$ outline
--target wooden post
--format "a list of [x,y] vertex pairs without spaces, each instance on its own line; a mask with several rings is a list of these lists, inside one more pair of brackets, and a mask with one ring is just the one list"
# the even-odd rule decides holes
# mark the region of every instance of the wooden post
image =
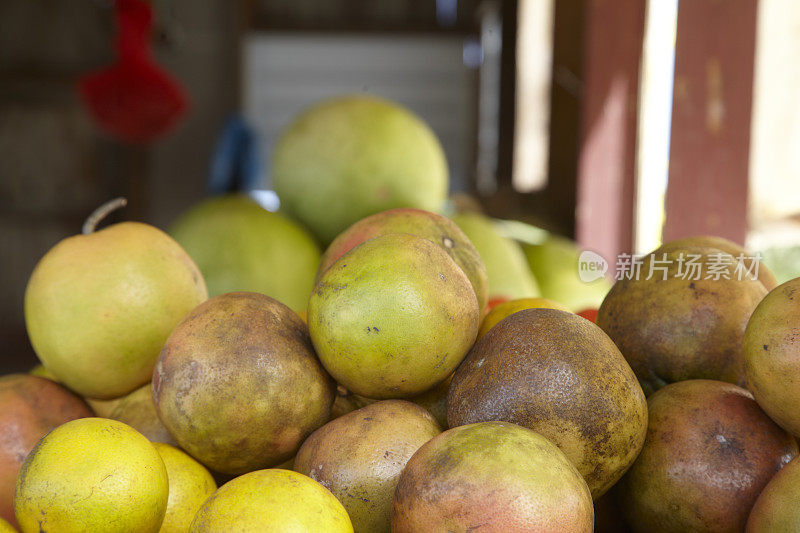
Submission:
[[675,74],[668,188],[666,196],[666,218],[663,235],[665,241],[698,234],[720,235],[743,245],[747,229],[747,203],[750,126],[756,29],[757,0],[693,0],[679,2],[677,26]]
[[581,137],[578,171],[576,222],[576,238],[581,245],[599,253],[609,261],[612,272],[618,254],[632,252],[633,239],[636,146],[639,82],[645,19],[645,0],[588,0],[586,6],[586,26]]

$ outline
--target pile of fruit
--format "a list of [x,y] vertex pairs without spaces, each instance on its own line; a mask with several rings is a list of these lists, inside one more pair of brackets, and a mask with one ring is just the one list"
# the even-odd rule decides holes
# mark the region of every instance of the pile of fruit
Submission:
[[[766,268],[733,243],[710,236],[665,243],[614,284],[579,281],[576,246],[557,237],[525,247],[499,234],[489,219],[473,212],[441,216],[447,185],[446,165],[438,141],[421,121],[397,105],[371,98],[349,97],[317,105],[290,125],[276,148],[273,175],[284,211],[270,214],[243,195],[212,199],[182,216],[169,235],[149,225],[127,221],[97,230],[100,219],[120,202],[101,207],[78,235],[64,240],[47,252],[33,271],[25,294],[25,317],[31,343],[43,365],[30,374],[0,377],[0,531],[47,532],[392,532],[787,531],[800,531],[800,461],[796,439],[800,428],[800,277],[778,286]],[[719,264],[747,266],[747,275],[719,274]],[[685,257],[693,257],[694,272],[687,276]]]

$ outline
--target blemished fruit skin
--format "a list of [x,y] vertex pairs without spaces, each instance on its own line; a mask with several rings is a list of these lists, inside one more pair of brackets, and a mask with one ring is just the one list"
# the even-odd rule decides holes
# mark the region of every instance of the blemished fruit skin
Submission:
[[174,223],[169,232],[193,259],[201,271],[211,297],[234,291],[247,291],[263,293],[298,311],[305,309],[320,259],[319,247],[307,230],[280,214],[269,212],[252,199],[239,193],[207,199],[192,208]]
[[615,488],[628,522],[636,532],[736,532],[744,529],[750,510],[759,494],[771,477],[798,454],[797,442],[763,412],[747,390],[729,383],[709,380],[688,380],[667,385],[648,398],[649,422],[646,441],[637,460]]
[[355,533],[388,533],[390,529],[390,513],[392,498],[401,472],[412,455],[426,442],[440,433],[440,428],[430,413],[418,405],[402,400],[383,400],[359,409],[330,422],[312,434],[300,448],[294,463],[294,470],[314,479],[331,491],[344,506],[351,519]]
[[445,202],[448,186],[448,168],[444,152],[435,134],[419,117],[393,102],[366,95],[348,95],[323,101],[302,112],[282,133],[275,147],[272,161],[271,178],[284,210],[310,228],[322,243],[327,244],[350,225],[369,215],[397,207],[411,207],[437,212]]
[[199,270],[183,249],[167,234],[150,225],[134,222],[123,222],[89,234],[66,238],[49,250],[36,266],[27,285],[24,302],[26,326],[32,346],[44,366],[69,388],[83,396],[105,399],[123,396],[148,382],[160,350],[171,331],[186,314],[207,298],[206,287]]
[[158,417],[153,398],[151,383],[148,383],[119,400],[107,417],[124,423],[132,427],[141,433],[152,442],[158,442],[173,445],[178,444]]
[[[721,237],[708,235],[698,235],[667,242],[656,250],[660,252],[668,250],[672,248],[682,248],[688,246],[697,246],[717,249],[727,253],[737,259],[740,255],[744,258],[745,267],[755,272],[757,258],[748,252],[742,247],[734,242]],[[769,291],[775,288],[778,284],[774,275],[763,262],[759,262],[757,268],[757,278],[765,287]]]
[[[684,247],[648,255],[643,259],[639,279],[620,279],[614,285],[598,310],[597,323],[615,342],[637,376],[647,396],[668,383],[691,379],[711,379],[745,385],[742,340],[748,319],[767,291],[761,282],[744,276],[739,280],[731,267],[729,278],[714,279],[712,265],[718,264],[717,258],[734,262],[734,257],[712,248]],[[686,259],[697,256],[698,274],[689,273]],[[652,265],[653,275],[647,280]],[[666,273],[656,269],[666,267]]]
[[800,460],[795,458],[779,471],[769,482],[761,492],[751,510],[748,519],[746,529],[746,533],[794,533],[800,530]]
[[260,293],[236,292],[218,296],[197,307],[176,327],[164,346],[153,376],[153,396],[160,419],[182,448],[212,470],[227,474],[238,474],[276,465],[293,456],[305,437],[328,421],[334,394],[334,384],[316,358],[305,325],[293,311],[279,302]]
[[451,220],[441,215],[424,210],[409,208],[397,208],[372,215],[357,222],[336,237],[322,256],[317,279],[338,259],[348,251],[369,239],[382,235],[393,233],[408,233],[429,239],[445,251],[466,274],[475,291],[480,311],[485,308],[488,294],[488,282],[486,269],[477,250],[460,228]]
[[536,431],[555,443],[583,476],[594,498],[601,496],[620,478],[633,462],[640,450],[645,438],[647,418],[646,399],[632,371],[612,341],[594,324],[572,313],[554,309],[536,308],[517,312],[501,321],[477,342],[453,376],[447,398],[447,417],[450,427],[492,420],[512,422]]
[[466,235],[478,251],[487,271],[488,285],[488,298],[493,299],[503,297],[512,299],[541,296],[537,282],[530,270],[521,247],[517,242],[498,233],[490,219],[477,213],[461,213],[450,217]]
[[462,360],[476,338],[480,317],[476,296],[467,276],[442,249],[425,238],[409,234],[387,234],[367,241],[345,254],[323,274],[309,300],[308,323],[312,341],[322,363],[335,380],[352,392],[374,399],[404,398],[424,393],[446,378]]
[[221,487],[206,500],[197,513],[189,530],[190,533],[246,533],[253,532],[268,533],[303,532],[352,533],[353,528],[344,507],[325,487],[308,477],[293,471],[278,469],[270,469],[251,472],[235,478]]
[[593,531],[593,511],[591,494],[583,479],[563,453],[551,442],[534,431],[507,422],[484,422],[450,429],[424,444],[410,459],[402,473],[394,495],[391,513],[391,531],[395,533],[480,531],[490,533],[550,532],[554,533],[589,532]]
[[166,512],[159,533],[185,533],[189,528],[199,508],[217,488],[213,477],[207,469],[183,451],[171,445],[157,442],[153,444],[164,462],[169,480],[169,494]]
[[485,335],[491,328],[503,319],[514,313],[525,309],[538,308],[547,308],[560,310],[569,312],[569,309],[557,302],[543,298],[521,298],[500,303],[492,308],[484,318],[481,324],[478,335],[478,339]]
[[80,418],[94,416],[88,406],[77,396],[63,387],[47,379],[25,374],[14,374],[0,377],[0,517],[15,525],[13,501],[15,483],[22,463],[39,440],[52,429],[66,422]]
[[49,531],[158,532],[164,517],[168,500],[168,482],[167,471],[157,450],[146,438],[125,424],[113,420],[97,418],[83,418],[66,423],[53,430],[39,442],[23,464],[16,486],[15,499],[16,515],[23,533]]
[[743,348],[748,389],[765,412],[782,427],[796,436],[800,436],[800,387],[797,382],[800,377],[800,278],[795,278],[773,289],[758,305],[750,318],[745,331]]

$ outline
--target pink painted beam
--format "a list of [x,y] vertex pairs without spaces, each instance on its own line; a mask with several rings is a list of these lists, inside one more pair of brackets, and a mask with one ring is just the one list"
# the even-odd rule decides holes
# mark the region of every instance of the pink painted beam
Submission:
[[669,177],[666,199],[666,218],[663,235],[665,241],[697,234],[718,235],[743,244],[747,229],[747,200],[751,110],[756,29],[757,0],[693,0],[679,2],[677,26],[676,57]]
[[580,245],[600,253],[613,266],[619,253],[631,253],[633,245],[636,145],[639,81],[645,21],[645,0],[588,0],[586,6],[586,30],[583,73],[581,140],[579,157],[576,220],[576,237]]

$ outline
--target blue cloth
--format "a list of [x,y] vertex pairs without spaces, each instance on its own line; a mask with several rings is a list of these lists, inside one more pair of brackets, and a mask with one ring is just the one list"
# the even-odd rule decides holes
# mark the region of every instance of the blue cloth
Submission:
[[239,115],[233,115],[226,122],[217,140],[211,162],[211,166],[208,181],[208,192],[213,195],[231,192],[249,192],[259,187],[262,163],[258,148],[258,140],[256,131]]

